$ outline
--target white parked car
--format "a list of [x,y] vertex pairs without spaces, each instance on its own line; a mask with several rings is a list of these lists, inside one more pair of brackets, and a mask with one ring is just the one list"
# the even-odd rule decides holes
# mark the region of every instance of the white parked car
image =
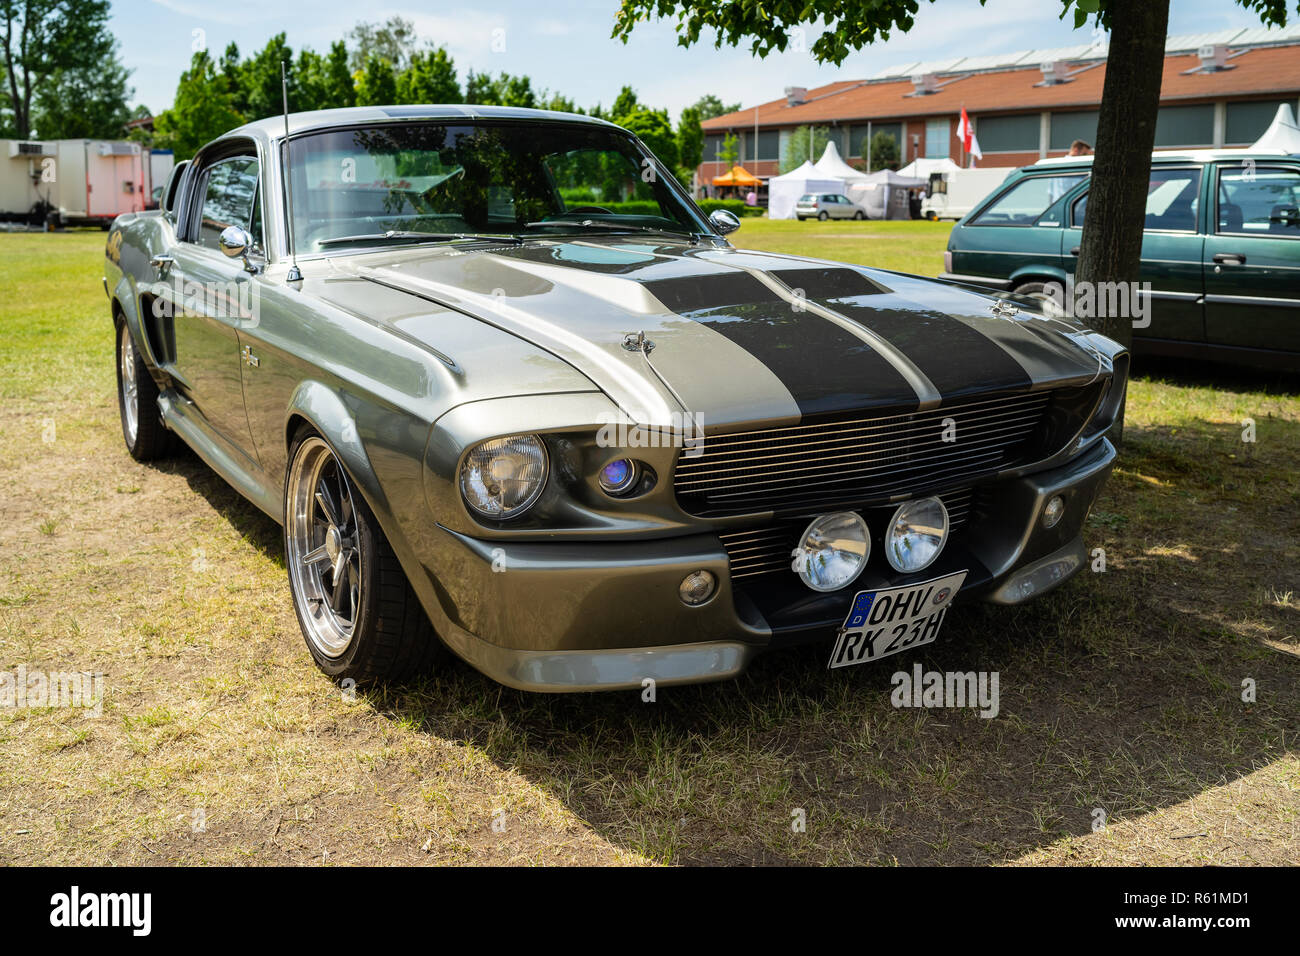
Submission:
[[866,212],[843,194],[804,194],[797,203],[795,209],[797,219],[816,218],[820,220],[834,219],[854,219],[861,220],[866,218]]

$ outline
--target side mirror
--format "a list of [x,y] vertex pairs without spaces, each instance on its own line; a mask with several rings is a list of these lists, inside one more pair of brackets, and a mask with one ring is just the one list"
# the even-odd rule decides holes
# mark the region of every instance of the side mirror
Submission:
[[730,234],[740,228],[742,220],[734,214],[724,209],[718,209],[711,213],[708,218],[710,223],[717,232],[722,235]]
[[252,237],[246,230],[239,226],[229,226],[220,233],[218,244],[224,255],[230,258],[243,258],[245,271],[255,274],[260,270],[250,262],[248,255],[254,245],[254,241]]

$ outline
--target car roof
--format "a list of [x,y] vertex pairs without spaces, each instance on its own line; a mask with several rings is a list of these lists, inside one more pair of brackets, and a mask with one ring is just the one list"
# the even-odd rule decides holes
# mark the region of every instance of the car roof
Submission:
[[[494,119],[572,122],[615,129],[620,128],[604,120],[580,114],[536,109],[464,104],[425,104],[358,107],[291,113],[287,116],[290,136],[307,131],[372,122],[381,123],[408,120],[471,120]],[[276,115],[239,126],[224,136],[257,135],[272,140],[283,138],[285,130],[285,116]]]
[[[1246,158],[1287,159],[1297,159],[1294,155],[1275,152],[1254,152],[1247,147],[1226,149],[1173,150],[1163,150],[1152,153],[1152,162],[1189,162],[1202,163],[1226,160],[1238,160]],[[1028,170],[1036,168],[1066,166],[1091,166],[1095,156],[1064,156],[1044,158],[1029,166],[1021,168]]]

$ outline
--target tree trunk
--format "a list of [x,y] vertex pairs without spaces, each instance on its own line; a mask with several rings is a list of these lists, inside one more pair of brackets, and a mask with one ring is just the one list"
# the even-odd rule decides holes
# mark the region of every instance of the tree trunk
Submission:
[[[1076,284],[1138,281],[1151,158],[1162,78],[1169,0],[1123,0],[1110,4],[1110,43],[1099,115],[1094,164],[1076,274]],[[1128,347],[1132,341],[1132,318],[1127,316],[1099,316],[1090,323],[1102,333]],[[1122,435],[1123,407],[1116,423],[1115,435]]]

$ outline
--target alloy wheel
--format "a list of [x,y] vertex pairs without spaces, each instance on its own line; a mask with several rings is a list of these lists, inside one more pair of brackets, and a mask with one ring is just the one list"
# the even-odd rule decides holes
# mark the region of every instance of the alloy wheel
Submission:
[[337,658],[344,654],[352,643],[361,606],[362,575],[358,520],[351,482],[329,445],[314,435],[301,443],[290,468],[286,515],[286,556],[291,584],[308,640],[326,657]]

